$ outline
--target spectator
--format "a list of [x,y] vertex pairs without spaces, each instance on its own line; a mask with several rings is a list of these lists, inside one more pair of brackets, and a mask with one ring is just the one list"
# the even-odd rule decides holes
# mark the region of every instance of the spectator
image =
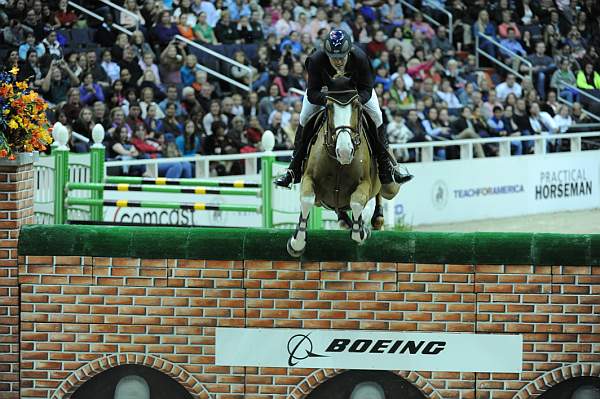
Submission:
[[207,20],[207,16],[206,12],[201,12],[198,17],[197,22],[193,29],[196,39],[201,43],[210,44],[214,45],[219,44],[215,35],[213,28],[208,24]]
[[[430,107],[427,113],[427,117],[421,122],[426,132],[427,140],[431,141],[446,140],[450,138],[450,131],[449,127],[441,126],[440,122],[438,118],[438,110],[434,107]],[[446,151],[445,147],[438,147],[434,149],[435,154],[438,159],[445,160],[446,158]]]
[[202,107],[195,97],[194,89],[188,86],[183,88],[182,93],[181,103],[181,107],[183,110],[183,114],[191,117],[193,115],[199,113],[203,113]]
[[405,86],[405,82],[403,78],[399,76],[394,81],[394,83],[390,90],[390,97],[396,101],[400,109],[409,109],[414,108],[415,104],[415,100],[410,91],[407,90]]
[[540,110],[540,105],[536,102],[532,102],[529,107],[529,119],[533,134],[553,134],[557,132],[557,127],[551,115],[546,112]]
[[293,148],[293,143],[290,138],[285,132],[282,126],[282,114],[278,111],[274,111],[269,119],[269,129],[273,134],[275,139],[275,143],[274,150],[289,150]]
[[508,32],[509,28],[513,30],[515,39],[518,39],[522,36],[516,23],[512,21],[512,14],[510,10],[503,10],[502,13],[502,23],[498,27],[498,33],[501,38],[505,38],[509,36]]
[[[507,105],[504,110],[504,125],[507,131],[507,135],[513,137],[517,137],[521,136],[518,126],[514,119],[513,106]],[[523,151],[523,141],[517,140],[511,142],[511,153],[514,155],[522,155]]]
[[128,12],[119,12],[119,24],[129,30],[134,30],[138,28],[139,25],[144,26],[146,23],[141,13],[138,5],[136,0],[125,0],[124,7]]
[[102,53],[102,61],[100,65],[110,80],[110,83],[113,84],[115,80],[119,79],[120,75],[120,66],[112,61],[112,55],[110,50],[104,50]]
[[446,26],[440,25],[437,30],[437,34],[433,38],[431,42],[432,48],[437,48],[441,49],[444,54],[444,58],[449,58],[454,56],[454,48],[452,44],[447,36],[447,31]]
[[181,84],[182,80],[180,71],[184,61],[186,54],[182,43],[175,44],[175,42],[171,42],[165,48],[161,54],[160,59],[160,74],[164,84]]
[[571,113],[574,123],[577,124],[589,123],[592,121],[589,117],[584,111],[580,102],[574,102],[572,108],[572,113]]
[[104,93],[102,87],[98,84],[93,82],[93,76],[91,72],[87,72],[83,74],[83,80],[81,85],[79,89],[80,96],[80,100],[83,104],[87,105],[91,105],[97,101],[104,101],[105,99]]
[[63,58],[63,52],[62,47],[60,43],[57,39],[57,32],[53,30],[49,31],[47,37],[41,43],[45,46],[45,52],[51,59],[62,60]]
[[138,103],[134,102],[129,105],[127,117],[125,121],[128,126],[129,126],[131,131],[135,132],[138,127],[146,124],[141,116],[141,109]]
[[[42,66],[40,64],[39,58],[35,49],[30,49],[27,54],[25,62],[21,63],[19,73],[17,77],[23,80],[28,80],[36,87],[40,88],[43,84]],[[17,66],[19,65],[17,62]]]
[[527,57],[527,51],[522,45],[516,38],[516,30],[513,28],[508,28],[506,38],[501,39],[500,42],[501,46],[500,51],[503,56],[506,63],[514,65],[516,65],[512,63],[517,61],[514,58],[514,53],[522,57]]
[[[167,163],[161,169],[159,166],[159,175],[162,173],[168,173],[176,175],[179,174],[181,178],[192,178],[191,162],[171,162]],[[180,152],[173,135],[169,133],[159,136],[159,142],[163,148],[162,155],[166,158],[178,158],[182,157],[182,153]]]
[[[148,134],[146,127],[143,123],[142,125],[137,125],[132,138],[131,142],[140,154],[146,158],[155,159],[161,157],[162,146]],[[178,172],[169,171],[169,164],[159,163],[158,168],[159,176],[165,176],[169,178],[179,178],[181,174],[181,168],[178,166]],[[161,169],[163,172],[161,175]]]
[[[481,138],[475,129],[472,119],[473,118],[470,106],[465,106],[461,111],[460,117],[450,124],[450,133],[452,138],[457,140],[464,139],[474,139]],[[475,156],[481,158],[486,157],[481,143],[478,143],[473,145]]]
[[510,93],[514,94],[519,99],[522,95],[522,88],[520,84],[516,82],[516,76],[510,72],[507,76],[505,81],[500,84],[496,87],[496,95],[499,101],[504,102]]
[[593,64],[588,62],[585,65],[584,69],[579,71],[577,75],[577,87],[582,90],[590,94],[595,97],[599,97],[600,83],[600,74],[596,72]]
[[18,51],[19,58],[22,60],[25,60],[29,51],[30,50],[34,50],[39,58],[43,57],[45,53],[45,48],[43,44],[39,43],[36,44],[36,40],[33,31],[31,31],[26,33],[25,42],[20,45]]
[[[481,10],[477,20],[473,26],[473,34],[476,38],[479,34],[483,34],[496,40],[495,27],[489,19],[489,13],[485,10]],[[493,43],[484,37],[479,37],[479,48],[487,53],[493,57],[495,57],[495,47]]]
[[435,32],[429,23],[423,21],[423,14],[419,12],[415,12],[414,19],[411,24],[411,28],[413,32],[418,32],[422,33],[425,38],[429,40],[433,39]]
[[[154,75],[154,79],[152,81],[155,85],[159,86],[161,85],[160,74],[158,67],[154,62],[154,54],[151,52],[144,52],[142,60],[139,61],[139,66],[143,73],[142,76],[146,76],[145,73],[148,69]],[[148,80],[147,78],[143,80]]]
[[548,113],[553,117],[558,113],[561,106],[558,102],[556,93],[554,90],[550,90],[548,93],[546,102],[542,105],[541,106],[541,110],[546,112]]
[[[218,120],[211,123],[211,132],[214,133],[207,138],[205,150],[207,155],[222,155],[235,153],[237,152],[233,142],[230,137],[226,133],[226,125],[222,122]],[[221,175],[226,173],[224,168],[219,168],[219,174]]]
[[[105,89],[110,88],[110,79],[104,68],[97,62],[97,55],[95,51],[91,50],[86,53],[85,57],[87,61],[87,65],[89,70],[92,74],[95,82],[99,84]],[[80,57],[84,56],[83,52]]]
[[236,30],[232,23],[230,19],[230,14],[228,10],[221,10],[221,17],[219,21],[214,28],[214,32],[217,42],[224,44],[234,44],[238,38],[237,37]]
[[[128,140],[129,134],[125,124],[124,125],[114,129],[114,131],[111,135],[111,139],[108,146],[107,145],[109,159],[118,160],[131,160],[136,159],[141,155],[132,143]],[[146,170],[145,165],[126,165],[121,167],[123,174],[133,176],[141,176],[145,174]]]
[[[414,135],[406,125],[400,110],[393,111],[393,117],[392,121],[388,123],[386,130],[390,144],[403,144],[408,142]],[[410,158],[408,150],[404,148],[400,149],[395,149],[394,154],[395,158],[403,162],[407,162]]]
[[160,133],[164,134],[169,133],[175,137],[181,135],[183,132],[183,127],[179,119],[176,115],[176,103],[168,103],[165,110],[165,116],[162,121],[162,127]]
[[221,113],[221,106],[219,100],[213,100],[210,104],[209,114],[208,112],[203,118],[202,123],[205,130],[207,136],[211,136],[213,134],[212,127],[214,122],[219,121],[226,127],[228,123],[228,118]]
[[94,34],[94,41],[98,43],[102,47],[111,47],[116,42],[117,36],[117,30],[113,26],[113,14],[109,12],[105,14],[103,23],[100,25]]
[[54,19],[55,23],[54,28],[69,28],[73,26],[78,20],[78,16],[72,11],[67,9],[68,4],[68,0],[59,0],[58,5],[58,10],[54,14]]
[[[161,46],[167,46],[174,38],[179,32],[176,25],[171,22],[171,16],[169,11],[165,10],[160,13],[160,17],[159,22],[157,22],[151,30],[151,34],[157,44]],[[161,57],[162,60],[162,54]]]
[[66,100],[67,98],[67,92],[70,87],[78,85],[79,81],[64,61],[59,61],[53,60],[50,65],[48,72],[44,78],[41,85],[41,91],[45,93],[44,98],[52,105],[56,105]]
[[110,120],[106,112],[106,103],[98,101],[93,104],[93,123],[102,125],[106,130],[110,125]]
[[455,94],[453,90],[449,80],[444,79],[441,86],[441,90],[437,91],[436,95],[440,100],[445,102],[448,108],[453,109],[458,109],[462,106],[458,98]]
[[558,113],[554,117],[554,123],[557,129],[557,133],[566,133],[573,124],[573,120],[570,114],[569,109],[566,105],[561,105]]
[[[537,42],[535,49],[535,53],[527,58],[532,65],[534,76],[535,87],[541,98],[545,98],[546,78],[549,73],[554,71],[556,67],[552,58],[546,55],[545,56],[546,47],[543,42]],[[527,65],[522,65],[521,69],[527,72],[528,68]]]
[[575,87],[577,83],[576,77],[570,69],[570,62],[567,58],[563,58],[560,63],[560,68],[553,73],[550,83],[550,87],[558,91],[560,97],[563,98],[571,103],[577,100],[578,95],[574,88],[569,88],[567,85]]
[[[315,18],[313,18],[309,25],[309,32],[314,43],[319,37],[319,32],[322,30],[326,30],[328,33],[331,29],[331,28],[327,20],[327,14],[323,8],[318,8]],[[358,22],[358,15],[356,19]]]
[[188,54],[185,58],[185,62],[183,66],[182,66],[180,70],[181,78],[181,83],[186,86],[191,86],[195,80],[195,75],[196,71],[202,70],[198,64],[196,56],[192,54]]
[[[92,111],[89,107],[85,107],[80,110],[78,118],[75,121],[72,126],[72,131],[77,133],[87,138],[92,142],[92,130],[95,124],[94,124]],[[79,140],[75,140],[74,136],[71,136],[71,141],[70,146],[73,151],[79,153],[83,153],[88,152],[90,147],[90,143],[86,143]]]
[[197,18],[191,6],[191,0],[179,0],[179,6],[174,10],[172,18],[177,21],[183,26],[192,27],[196,24]]
[[123,126],[127,131],[127,137],[131,137],[133,132],[129,126],[125,122],[125,114],[121,107],[116,107],[111,109],[110,114],[110,119],[111,123],[109,128],[107,131],[109,135],[113,135],[116,132]]
[[156,56],[149,43],[145,39],[144,35],[141,31],[137,30],[132,33],[131,40],[131,47],[134,53],[134,57],[140,61],[142,60],[144,54],[148,53],[152,54],[154,60]]
[[197,129],[196,124],[191,120],[189,119],[184,122],[184,130],[183,134],[176,137],[175,141],[180,152],[184,156],[194,156],[197,154],[201,153],[202,149],[200,135]]
[[[181,14],[178,18],[177,28],[179,32],[180,35],[191,41],[195,40],[195,35],[194,31],[192,27],[193,25],[189,25],[188,22],[188,14]],[[194,17],[194,21],[195,23],[195,19]],[[190,0],[185,0],[188,1]]]

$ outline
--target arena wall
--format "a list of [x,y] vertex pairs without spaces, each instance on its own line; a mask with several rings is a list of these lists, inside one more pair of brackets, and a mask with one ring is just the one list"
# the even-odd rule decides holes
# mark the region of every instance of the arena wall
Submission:
[[364,246],[356,246],[345,231],[316,231],[309,235],[309,245],[302,261],[290,261],[285,249],[288,231],[241,229],[139,228],[82,226],[27,226],[22,229],[19,244],[20,327],[20,394],[22,398],[68,398],[84,383],[105,370],[124,364],[142,364],[160,371],[179,382],[194,398],[304,398],[321,384],[345,370],[262,367],[228,367],[215,365],[215,327],[244,327],[523,334],[523,371],[519,373],[478,373],[393,370],[430,398],[533,398],[562,381],[576,376],[600,376],[600,236],[588,235],[514,234],[375,233]]

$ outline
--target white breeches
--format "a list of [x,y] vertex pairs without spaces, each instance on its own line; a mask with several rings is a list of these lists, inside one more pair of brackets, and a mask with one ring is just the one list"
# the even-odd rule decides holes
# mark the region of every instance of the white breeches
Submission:
[[[363,106],[364,111],[368,114],[375,123],[377,128],[383,124],[382,112],[379,106],[379,103],[374,88],[372,94],[369,100]],[[306,94],[303,99],[302,108],[300,115],[300,125],[305,126],[309,119],[317,112],[324,107],[319,105],[315,105],[309,102]]]

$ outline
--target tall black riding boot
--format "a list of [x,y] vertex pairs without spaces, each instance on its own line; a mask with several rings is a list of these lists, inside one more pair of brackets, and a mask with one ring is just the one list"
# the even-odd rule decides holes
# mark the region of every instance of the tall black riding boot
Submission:
[[274,184],[281,187],[290,188],[291,183],[300,183],[302,170],[302,164],[306,155],[312,135],[308,134],[304,134],[304,130],[302,126],[298,124],[294,140],[294,148],[290,164],[286,173],[274,180]]
[[378,127],[376,136],[372,142],[374,144],[373,148],[378,166],[379,178],[382,184],[388,184],[394,182],[400,184],[410,181],[413,177],[413,175],[401,173],[397,168],[395,160],[392,160],[391,156],[388,150],[389,143],[385,129],[383,124]]

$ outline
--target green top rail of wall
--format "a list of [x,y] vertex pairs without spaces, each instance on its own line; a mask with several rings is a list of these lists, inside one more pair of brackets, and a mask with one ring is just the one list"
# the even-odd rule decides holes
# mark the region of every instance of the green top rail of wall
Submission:
[[[600,234],[497,233],[440,233],[377,231],[362,245],[357,245],[346,231],[316,230],[312,233],[301,261],[426,263],[430,264],[505,265],[600,266]],[[291,234],[292,230],[251,228],[198,228],[57,225],[25,225],[20,232],[18,250],[20,255],[43,256],[61,256],[127,257],[157,259],[255,260],[291,260],[285,245]]]
[[[92,132],[93,144],[90,151],[90,183],[69,182],[69,161],[68,132],[62,124],[58,123],[54,127],[53,134],[57,145],[53,149],[55,160],[54,189],[54,215],[56,224],[65,224],[67,220],[67,205],[90,206],[91,221],[103,221],[103,206],[173,209],[190,209],[198,211],[228,211],[261,213],[262,219],[262,227],[273,228],[273,209],[272,205],[273,187],[273,166],[275,158],[272,152],[274,145],[274,136],[269,130],[263,133],[262,144],[266,154],[261,160],[261,183],[255,183],[240,181],[218,181],[206,179],[181,179],[149,178],[105,175],[105,148],[102,143],[105,133],[103,127],[99,124],[94,127]],[[176,193],[201,195],[256,196],[261,198],[261,205],[213,204],[198,202],[185,203],[119,200],[104,200],[104,191],[137,191],[170,194]],[[74,190],[83,190],[91,192],[89,198],[70,197],[68,193]],[[312,229],[322,228],[321,218],[313,218]]]

